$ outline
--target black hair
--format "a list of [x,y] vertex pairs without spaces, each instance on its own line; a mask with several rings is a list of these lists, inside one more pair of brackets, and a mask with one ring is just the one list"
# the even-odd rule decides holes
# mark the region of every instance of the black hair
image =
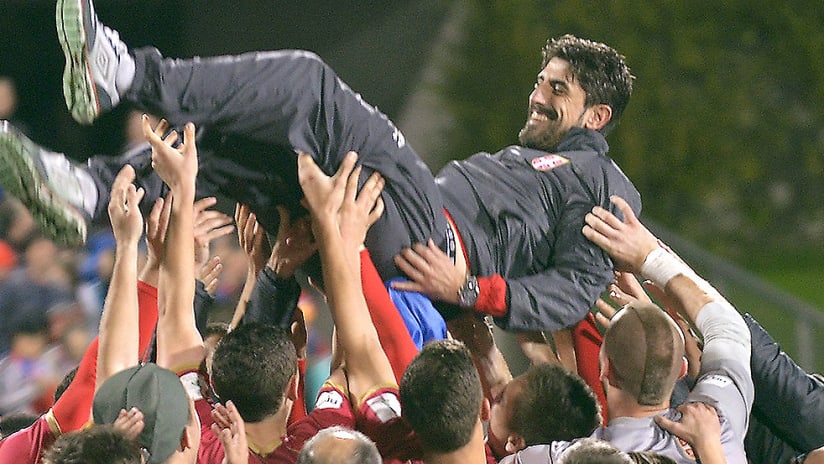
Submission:
[[557,38],[549,39],[543,48],[542,70],[554,56],[569,62],[574,77],[586,93],[585,107],[589,107],[599,104],[606,104],[612,108],[612,118],[600,131],[604,135],[608,134],[618,122],[629,101],[632,91],[634,77],[625,61],[625,57],[608,45],[567,34]]
[[224,336],[216,347],[212,363],[211,381],[215,394],[224,402],[230,400],[234,403],[245,422],[259,422],[279,410],[288,384],[297,371],[297,359],[296,352],[289,333],[285,329],[258,323],[248,323],[241,326]]
[[478,420],[483,397],[483,393],[479,374],[473,363],[470,352],[463,343],[453,340],[442,340],[426,345],[406,369],[400,383],[400,395],[403,416],[415,432],[428,452],[445,453],[454,451],[468,444]]

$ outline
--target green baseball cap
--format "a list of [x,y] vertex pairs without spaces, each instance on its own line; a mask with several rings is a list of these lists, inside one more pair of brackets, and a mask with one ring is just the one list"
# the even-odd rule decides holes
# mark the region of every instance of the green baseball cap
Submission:
[[178,376],[171,371],[152,363],[148,363],[123,370],[112,376],[103,383],[95,395],[93,402],[93,419],[95,424],[113,424],[122,409],[138,408],[143,414],[145,427],[138,437],[141,445],[151,454],[148,464],[161,464],[179,448],[185,427],[189,420],[189,403],[187,394]]

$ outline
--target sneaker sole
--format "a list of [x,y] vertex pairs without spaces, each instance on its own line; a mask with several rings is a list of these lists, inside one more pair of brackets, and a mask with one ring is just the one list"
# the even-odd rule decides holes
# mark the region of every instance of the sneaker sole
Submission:
[[94,81],[88,61],[88,48],[84,14],[89,13],[84,10],[80,0],[58,0],[56,8],[56,19],[58,36],[66,61],[63,74],[63,92],[67,106],[75,120],[83,124],[91,124],[101,112],[101,108]]
[[77,209],[54,194],[36,168],[34,159],[37,149],[34,143],[16,130],[0,126],[0,165],[0,184],[13,196],[19,199],[29,210],[42,232],[57,242],[70,246],[78,246],[85,243],[87,227],[85,218]]

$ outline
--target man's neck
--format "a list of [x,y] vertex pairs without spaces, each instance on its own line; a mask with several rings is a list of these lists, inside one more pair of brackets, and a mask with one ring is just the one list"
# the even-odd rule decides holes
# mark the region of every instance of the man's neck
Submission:
[[279,411],[273,415],[266,418],[259,422],[247,422],[245,425],[248,446],[251,451],[261,456],[266,456],[276,449],[282,443],[282,439],[285,435],[289,409],[282,407]]
[[659,414],[669,409],[668,402],[652,406],[640,405],[631,397],[622,391],[608,386],[607,402],[610,421],[622,417],[640,418]]
[[482,429],[478,429],[467,444],[455,451],[441,454],[427,453],[424,460],[425,464],[486,464],[486,452]]

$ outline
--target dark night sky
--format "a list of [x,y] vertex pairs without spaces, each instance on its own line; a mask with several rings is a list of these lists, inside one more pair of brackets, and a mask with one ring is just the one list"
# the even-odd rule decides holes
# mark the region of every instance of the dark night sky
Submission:
[[[333,2],[320,0],[265,1],[261,0],[218,1],[147,0],[99,0],[94,4],[102,20],[119,31],[130,46],[154,45],[169,57],[205,56],[280,48],[302,48],[315,51],[334,67],[341,77],[369,101],[391,116],[397,114],[432,46],[432,40],[445,17],[450,2],[395,0],[338,0]],[[121,142],[120,131],[123,111],[103,117],[91,128],[78,126],[71,119],[62,100],[61,79],[64,60],[55,34],[53,1],[31,0],[0,0],[0,74],[12,75],[17,82],[21,99],[17,117],[35,140],[78,159],[97,153],[116,153]]]

